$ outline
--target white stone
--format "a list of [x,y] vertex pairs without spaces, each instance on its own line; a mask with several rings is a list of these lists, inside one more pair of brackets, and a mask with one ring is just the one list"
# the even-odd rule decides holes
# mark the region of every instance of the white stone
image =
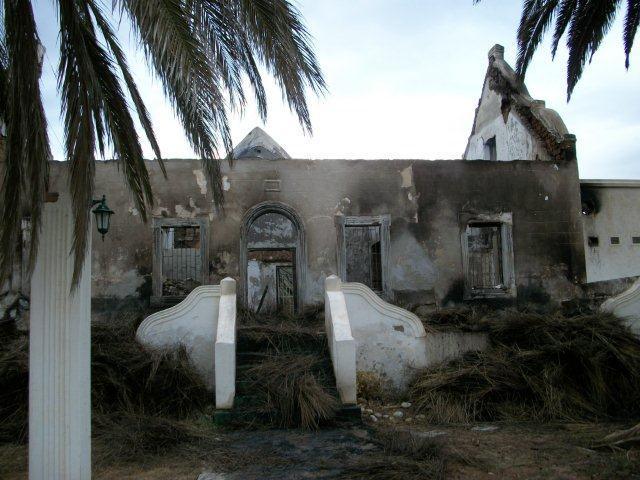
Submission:
[[375,415],[375,416],[379,418],[381,418],[384,416],[381,413],[377,412],[373,414]]
[[393,413],[393,417],[400,419],[401,418],[405,415],[404,414],[402,411],[398,410]]
[[229,409],[233,407],[235,392],[236,350],[236,282],[231,278],[226,278],[221,281],[220,288],[221,295],[219,305],[219,312],[215,348],[215,377],[216,409]]
[[[82,480],[91,478],[90,391],[90,338],[91,270],[90,254],[86,256],[79,282],[75,290],[71,292],[71,282],[73,270],[73,256],[69,254],[73,244],[73,221],[71,204],[69,195],[61,193],[56,203],[44,203],[38,255],[31,281],[31,321],[29,350],[29,480]],[[89,231],[87,252],[91,253],[91,231]]]
[[356,344],[351,332],[351,328],[344,295],[341,288],[341,281],[337,276],[333,275],[326,278],[325,283],[325,325],[327,337],[338,393],[343,404],[355,404],[357,392],[356,381]]
[[378,421],[378,418],[374,415],[370,415],[369,417],[372,422],[374,422],[374,423]]
[[601,305],[601,310],[605,312],[613,314],[624,319],[627,324],[636,335],[640,335],[640,278],[633,283],[631,287],[619,295],[609,299]]
[[443,431],[431,430],[432,431],[420,432],[416,432],[413,434],[417,437],[422,438],[433,438],[441,436],[447,435],[447,433]]
[[181,345],[185,346],[190,359],[210,390],[215,391],[216,399],[216,408],[227,409],[232,407],[235,395],[236,329],[236,282],[230,278],[224,278],[219,285],[204,285],[196,288],[180,303],[168,309],[157,312],[146,318],[139,326],[136,335],[139,342],[151,349],[175,349]]
[[409,408],[413,405],[409,402],[402,402],[401,405],[401,407],[407,409],[405,408]]
[[416,419],[422,420],[426,418],[427,417],[423,414],[418,414],[417,416],[416,414]]
[[225,473],[221,473],[203,472],[198,476],[197,480],[223,480],[227,479],[227,475]]
[[472,431],[483,432],[492,432],[496,431],[500,427],[489,425],[478,425],[480,426],[475,426],[471,428]]
[[216,285],[203,285],[193,289],[184,300],[176,305],[148,316],[139,326],[136,333],[136,337],[139,342],[148,348],[161,350],[178,348],[182,344],[186,349],[191,361],[204,380],[208,388],[213,391],[215,387],[215,349],[220,299],[220,287]]
[[347,320],[353,338],[356,344],[356,363],[357,371],[374,372],[382,378],[388,379],[394,388],[402,390],[406,388],[417,370],[457,357],[468,351],[485,349],[488,343],[486,334],[457,332],[426,332],[422,322],[415,314],[386,302],[365,285],[357,283],[339,283],[340,279],[335,276],[336,288],[340,288],[344,295],[347,312]]

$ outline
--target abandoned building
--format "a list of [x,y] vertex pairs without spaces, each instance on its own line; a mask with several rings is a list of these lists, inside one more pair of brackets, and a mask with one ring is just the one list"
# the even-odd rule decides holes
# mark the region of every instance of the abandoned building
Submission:
[[[312,160],[291,158],[279,144],[257,127],[234,149],[235,164],[223,164],[224,210],[215,209],[200,162],[194,159],[166,159],[166,180],[157,162],[147,161],[156,202],[149,223],[143,223],[130,198],[116,161],[96,162],[96,194],[105,195],[115,213],[107,239],[94,242],[91,267],[92,295],[98,304],[134,295],[164,306],[176,303],[198,285],[218,283],[223,277],[237,278],[240,302],[251,309],[296,311],[322,301],[324,278],[335,273],[344,281],[363,283],[390,302],[415,307],[422,304],[432,308],[476,300],[557,304],[584,296],[586,282],[603,282],[640,275],[640,232],[628,215],[636,215],[640,183],[633,181],[579,181],[575,140],[557,113],[531,97],[503,56],[503,48],[497,45],[489,51],[489,63],[468,143],[461,160]],[[51,161],[50,182],[53,191],[66,181],[66,163]],[[7,289],[26,292],[29,288],[24,270],[19,264]],[[607,291],[612,295],[628,285],[628,281]],[[28,242],[28,224],[26,220],[24,240]]]

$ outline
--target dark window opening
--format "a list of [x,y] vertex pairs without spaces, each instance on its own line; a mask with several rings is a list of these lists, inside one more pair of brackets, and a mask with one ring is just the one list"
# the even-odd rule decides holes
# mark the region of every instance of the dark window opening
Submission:
[[202,284],[202,253],[200,247],[200,226],[167,226],[161,228],[162,238],[162,296],[185,296],[192,290]]
[[589,236],[588,239],[588,246],[591,247],[598,247],[599,245],[599,238],[596,236]]
[[484,160],[489,160],[493,161],[497,160],[497,154],[496,137],[494,136],[486,141],[484,145]]
[[620,243],[620,237],[616,236],[612,236],[611,238],[610,236],[610,241],[611,245],[619,245]]
[[472,291],[483,291],[505,289],[502,261],[502,229],[500,223],[470,223],[467,229],[468,267],[469,278],[468,283]]
[[186,249],[199,248],[200,238],[200,234],[199,227],[193,226],[186,227],[168,227],[173,236],[173,249]]
[[378,291],[382,291],[382,280],[381,257],[381,245],[380,240],[372,245],[370,249],[371,267],[371,281],[372,289]]
[[635,244],[640,244],[640,236],[633,236],[632,239],[632,243]]
[[362,283],[366,285],[374,291],[381,292],[383,283],[382,274],[382,259],[380,235],[380,225],[346,225],[345,230],[346,256],[346,281]]

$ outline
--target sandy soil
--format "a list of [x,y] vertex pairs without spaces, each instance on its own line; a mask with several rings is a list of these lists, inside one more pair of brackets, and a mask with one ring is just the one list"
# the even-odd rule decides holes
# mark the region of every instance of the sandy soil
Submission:
[[[502,423],[459,426],[434,426],[415,420],[409,422],[389,420],[369,421],[362,425],[308,432],[292,430],[216,431],[216,439],[222,450],[209,454],[151,457],[143,463],[105,464],[95,457],[94,479],[107,480],[139,479],[144,480],[195,480],[203,473],[214,473],[206,480],[309,479],[342,478],[343,467],[363,460],[386,458],[376,440],[375,429],[398,429],[408,431],[415,437],[432,439],[442,446],[446,464],[446,479],[640,479],[640,451],[593,449],[602,437],[616,429],[630,427],[622,424],[558,424]],[[0,479],[26,479],[26,447],[0,446]]]

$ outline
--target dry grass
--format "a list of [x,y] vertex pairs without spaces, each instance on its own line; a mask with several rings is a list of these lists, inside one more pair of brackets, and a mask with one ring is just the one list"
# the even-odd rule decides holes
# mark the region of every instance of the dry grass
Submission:
[[339,406],[336,398],[329,389],[329,380],[325,377],[323,365],[326,360],[312,354],[281,354],[263,358],[262,362],[245,370],[243,377],[247,389],[252,392],[254,400],[243,413],[254,420],[262,419],[263,423],[281,427],[301,427],[314,429],[319,427],[320,423],[333,418]]
[[5,327],[0,333],[0,443],[25,443],[28,431],[27,423],[28,413],[28,384],[29,380],[28,371],[29,364],[28,351],[28,337],[12,329]]
[[383,450],[383,454],[367,455],[360,457],[357,462],[346,467],[340,478],[349,479],[386,480],[412,480],[441,479],[445,478],[446,462],[440,445],[431,439],[419,438],[406,431],[392,430],[381,430],[376,432],[375,441]]
[[246,311],[240,313],[238,324],[238,351],[240,356],[246,355],[247,359],[238,366],[238,400],[237,410],[241,412],[240,424],[253,423],[283,427],[299,427],[313,429],[334,418],[339,406],[335,393],[335,383],[330,362],[320,310],[312,309],[294,317],[278,314],[257,315]]
[[464,306],[440,309],[436,311],[420,317],[427,329],[454,329],[460,331],[467,331],[471,332],[486,331],[489,325],[487,318],[496,310],[486,305],[475,305],[473,306]]
[[299,315],[292,316],[276,313],[256,314],[248,310],[243,309],[239,310],[237,323],[238,327],[238,351],[252,352],[268,350],[273,353],[285,352],[290,353],[295,352],[304,353],[325,351],[326,338],[324,330],[323,310],[318,307],[312,307],[307,309]]
[[388,393],[382,380],[377,373],[369,371],[358,371],[356,379],[357,385],[357,398],[369,402],[380,402],[388,397]]
[[[92,413],[97,419],[102,415],[157,415],[173,419],[185,418],[203,410],[213,399],[190,363],[184,349],[171,352],[149,352],[137,343],[134,334],[138,320],[125,315],[119,322],[92,324],[91,378],[92,382]],[[0,443],[25,443],[28,431],[28,335],[13,330],[4,330],[0,336]],[[101,426],[99,422],[95,431],[99,432]]]
[[213,401],[211,393],[207,391],[204,383],[191,364],[184,348],[180,348],[174,351],[149,351],[136,342],[134,325],[138,322],[121,322],[123,323],[92,325],[92,404],[93,412],[99,414],[123,411],[132,413],[161,415],[171,418],[184,418],[202,410]]
[[616,317],[601,314],[567,318],[559,314],[547,315],[506,312],[491,318],[489,329],[491,347],[487,351],[468,354],[464,358],[439,367],[423,371],[412,385],[411,394],[415,406],[432,421],[443,423],[511,419],[534,420],[571,420],[624,417],[631,418],[640,414],[640,341]]

